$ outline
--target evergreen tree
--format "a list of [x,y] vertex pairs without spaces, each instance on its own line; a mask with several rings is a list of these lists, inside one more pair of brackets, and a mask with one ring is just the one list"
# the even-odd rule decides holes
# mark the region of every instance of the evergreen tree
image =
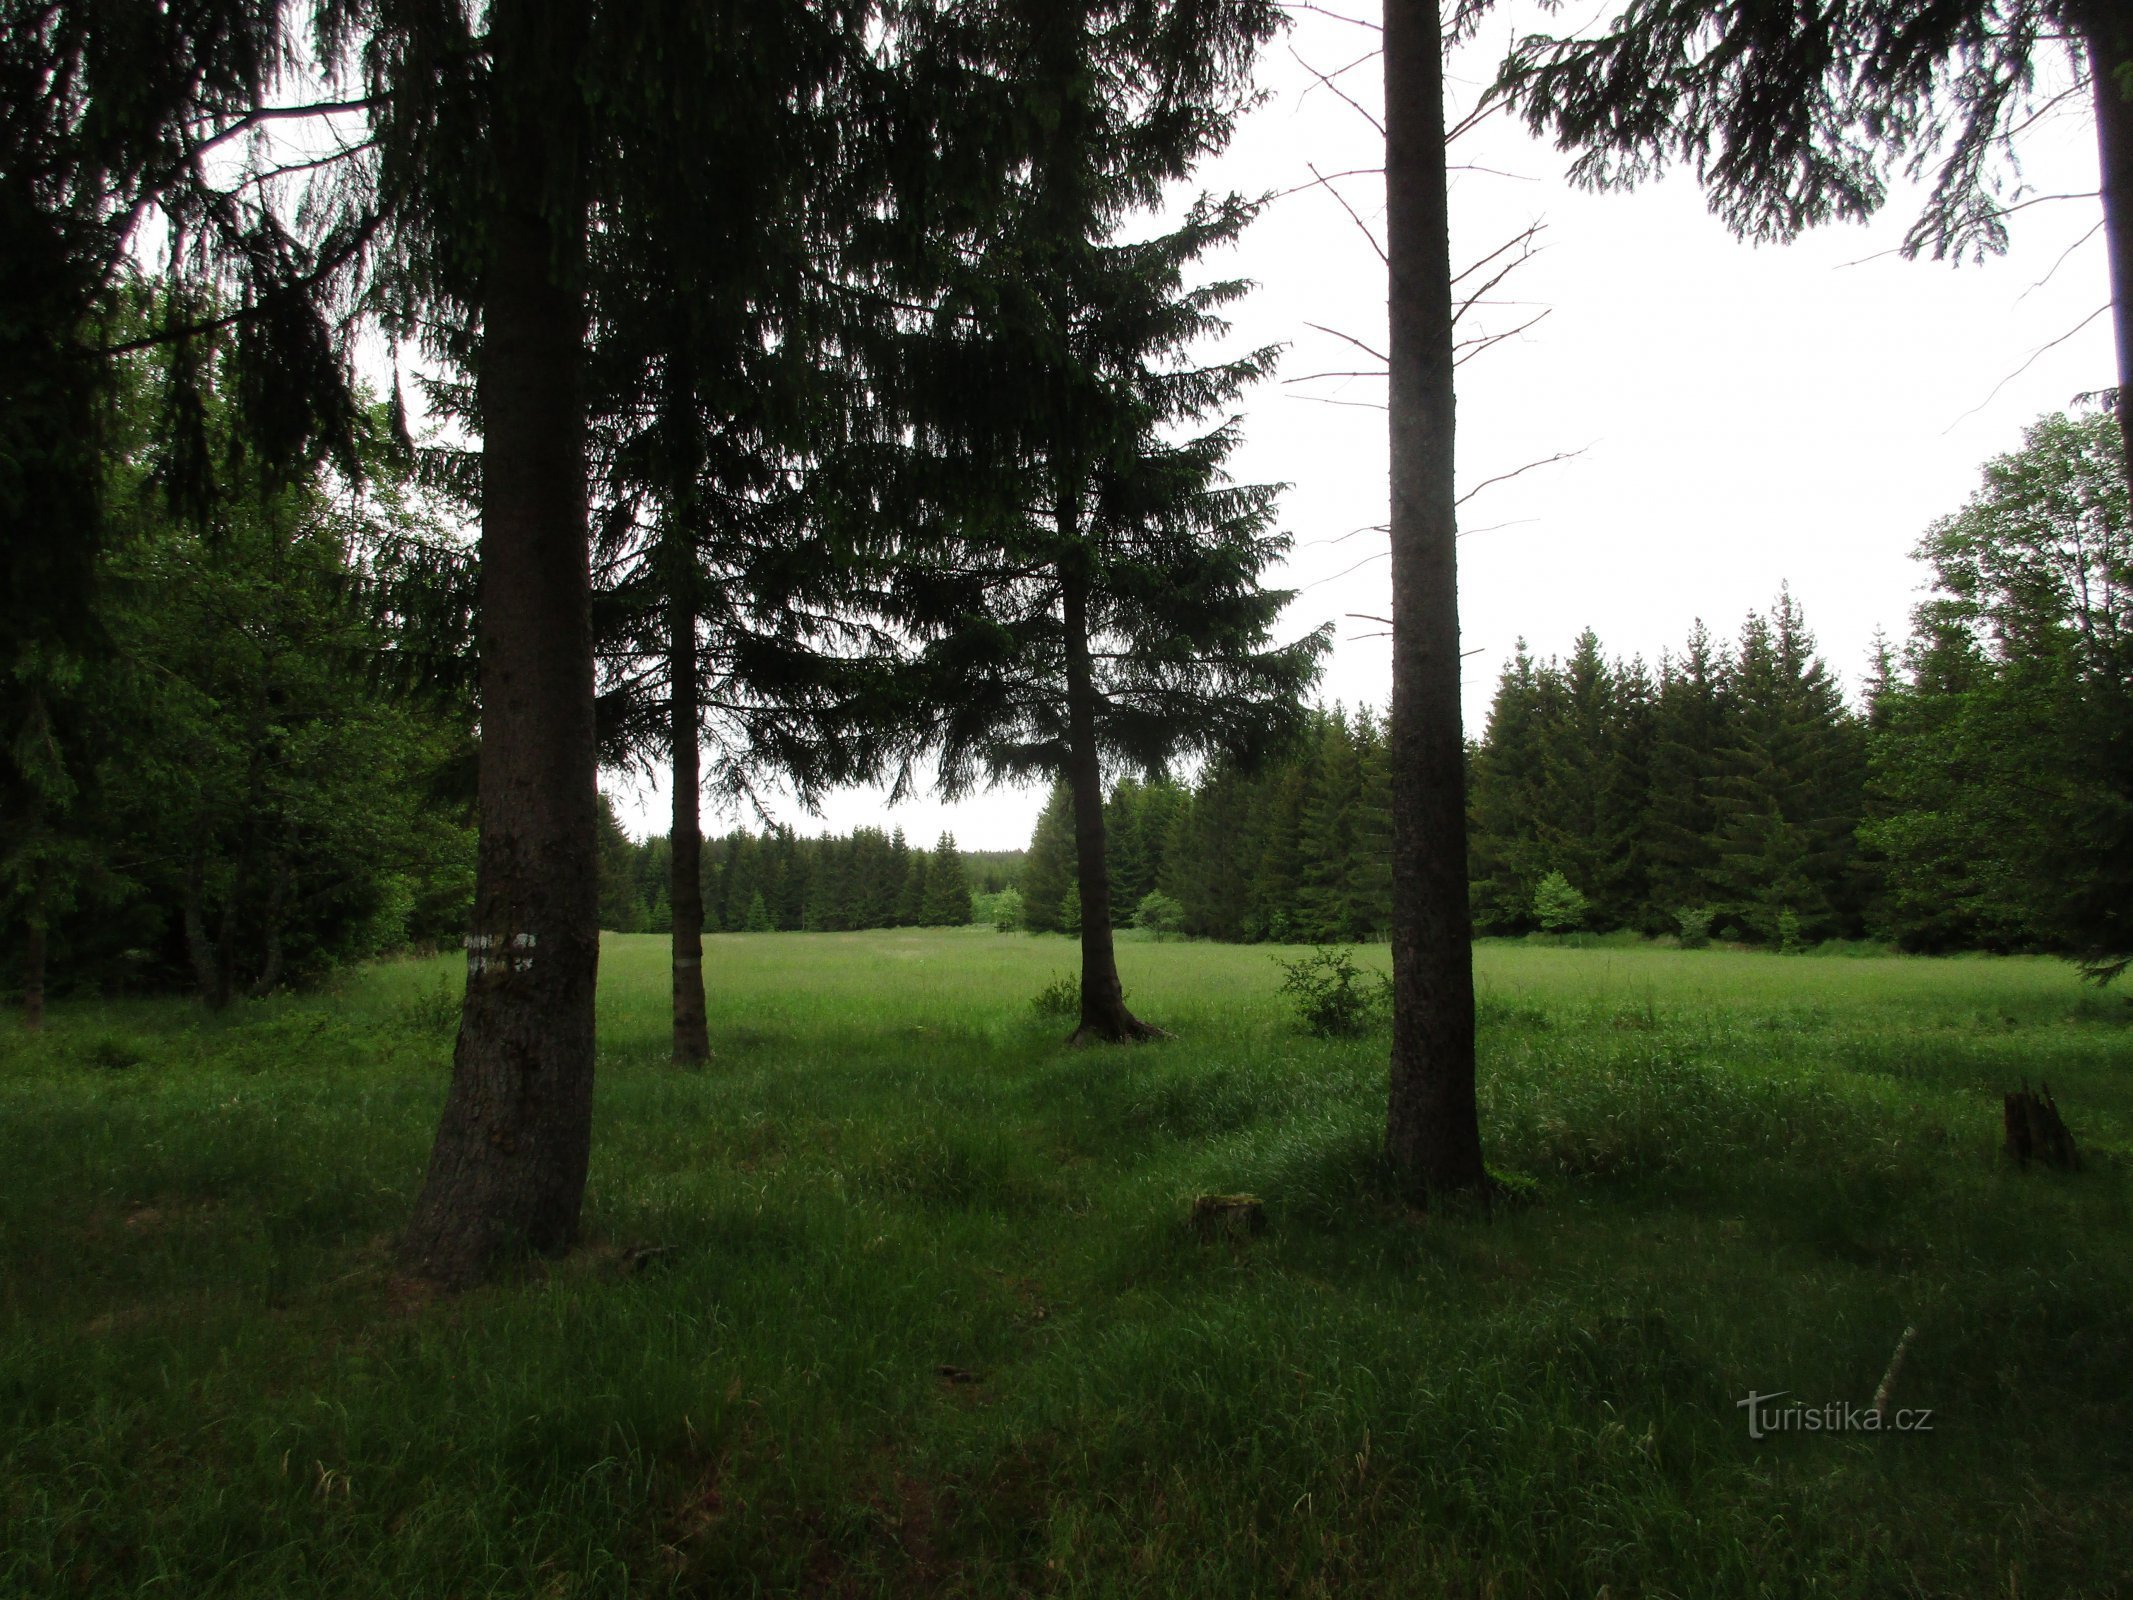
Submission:
[[2048,417],[2029,430],[2023,450],[1988,464],[1981,488],[1962,511],[1933,525],[1919,550],[1934,570],[1934,593],[1915,613],[1904,681],[1875,696],[1872,713],[1885,721],[1872,758],[1875,816],[1863,832],[1884,861],[1892,931],[1912,948],[2040,946],[2076,954],[2099,977],[2122,971],[2133,948],[2133,763],[2133,525],[2115,463],[2112,419]]
[[1286,943],[1300,937],[1299,899],[1304,866],[1302,828],[1306,794],[1310,780],[1310,749],[1307,744],[1300,752],[1301,759],[1273,764],[1250,779],[1254,825],[1249,832],[1232,840],[1231,847],[1243,849],[1251,868],[1249,908],[1244,923],[1244,937]]
[[1390,774],[1389,753],[1381,725],[1365,711],[1357,712],[1355,736],[1358,747],[1361,783],[1349,869],[1349,894],[1359,920],[1373,938],[1385,938],[1391,923]]
[[1718,898],[1718,818],[1713,796],[1719,768],[1719,753],[1732,742],[1729,730],[1728,670],[1700,619],[1694,624],[1680,658],[1663,658],[1654,708],[1648,805],[1643,830],[1645,852],[1649,863],[1649,897],[1657,920],[1676,917],[1682,910],[1713,905]]
[[1853,931],[1846,918],[1851,830],[1858,820],[1863,776],[1858,742],[1839,690],[1813,651],[1813,642],[1789,593],[1782,593],[1770,617],[1750,616],[1731,675],[1733,715],[1712,791],[1717,820],[1714,906],[1755,937],[1775,941],[1783,914],[1791,911],[1803,936],[1817,938]]
[[1140,822],[1141,784],[1129,778],[1117,781],[1104,808],[1104,823],[1113,894],[1112,917],[1114,927],[1130,926],[1134,908],[1152,885],[1152,876]]
[[1536,665],[1521,638],[1501,674],[1482,743],[1474,758],[1470,813],[1472,896],[1476,921],[1487,932],[1516,932],[1530,927],[1533,892],[1550,865],[1539,831],[1547,764],[1546,748],[1562,697],[1560,678],[1553,668]]
[[971,319],[929,350],[933,402],[919,413],[919,445],[982,461],[987,488],[938,524],[952,551],[910,595],[905,621],[927,637],[926,658],[953,704],[935,731],[946,788],[1041,773],[1065,777],[1073,802],[1083,950],[1079,1039],[1129,1039],[1152,1032],[1124,1008],[1112,942],[1113,898],[1103,818],[1105,764],[1158,771],[1181,751],[1249,747],[1290,718],[1324,640],[1275,649],[1268,637],[1286,596],[1260,588],[1259,575],[1287,545],[1270,530],[1273,489],[1228,485],[1222,470],[1238,439],[1232,422],[1181,437],[1267,372],[1271,351],[1205,367],[1189,364],[1190,346],[1224,327],[1216,313],[1243,290],[1232,282],[1185,289],[1185,273],[1209,249],[1233,240],[1253,212],[1242,200],[1201,201],[1180,226],[1149,239],[1122,240],[1124,219],[1224,143],[1243,98],[1250,55],[1279,21],[1267,0],[1161,5],[1084,0],[1015,15],[999,61],[1045,132],[1000,216],[955,258],[938,293],[941,312]]
[[962,858],[952,835],[944,832],[939,839],[926,870],[926,891],[921,921],[927,926],[960,927],[968,925],[973,919],[972,899]]
[[1542,731],[1536,843],[1552,871],[1563,873],[1587,898],[1591,923],[1606,929],[1636,920],[1643,907],[1645,884],[1640,835],[1645,806],[1648,689],[1638,668],[1635,676],[1604,661],[1596,634],[1586,628],[1555,678],[1560,688],[1556,715]]
[[611,799],[604,792],[599,795],[599,921],[602,929],[627,933],[644,931],[645,909],[635,880],[636,848],[620,821]]
[[898,926],[919,926],[928,924],[927,909],[929,858],[925,852],[911,851],[907,857],[905,875],[898,899],[895,920]]
[[1338,709],[1320,719],[1316,752],[1302,806],[1299,835],[1300,872],[1295,937],[1313,943],[1339,943],[1369,937],[1375,929],[1361,896],[1356,870],[1363,833],[1363,770],[1361,752],[1345,718]]
[[1247,842],[1254,830],[1251,784],[1229,763],[1216,762],[1211,766],[1189,804],[1179,809],[1166,844],[1164,874],[1158,885],[1183,906],[1183,931],[1201,937],[1225,940],[1245,939],[1252,895]]
[[1024,923],[1032,932],[1060,931],[1061,905],[1074,880],[1072,798],[1064,783],[1055,783],[1048,801],[1037,822],[1026,859],[1021,887]]
[[1475,1027],[1468,878],[1465,751],[1461,728],[1456,542],[1453,280],[1450,261],[1443,50],[1446,18],[1434,0],[1385,0],[1383,32],[1389,342],[1390,519],[1393,655],[1390,743],[1391,775],[1393,1030],[1387,1117],[1387,1152],[1402,1188],[1418,1203],[1440,1194],[1486,1191],[1475,1087]]

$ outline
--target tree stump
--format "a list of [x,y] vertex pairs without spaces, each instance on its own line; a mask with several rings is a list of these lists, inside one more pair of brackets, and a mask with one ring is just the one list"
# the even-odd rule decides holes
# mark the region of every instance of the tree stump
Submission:
[[1268,1226],[1262,1203],[1254,1195],[1235,1195],[1200,1195],[1192,1202],[1191,1227],[1203,1242],[1210,1242],[1219,1237],[1238,1238],[1263,1234]]
[[2040,1082],[2038,1091],[2032,1094],[2025,1080],[2020,1090],[2003,1096],[2003,1120],[2006,1153],[2025,1169],[2033,1160],[2062,1171],[2077,1171],[2080,1163],[2075,1145],[2047,1085]]

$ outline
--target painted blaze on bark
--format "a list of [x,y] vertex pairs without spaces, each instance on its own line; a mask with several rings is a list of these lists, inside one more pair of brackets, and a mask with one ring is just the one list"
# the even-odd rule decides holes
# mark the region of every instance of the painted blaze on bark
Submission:
[[466,994],[447,1103],[402,1254],[411,1270],[451,1286],[476,1281],[509,1253],[565,1251],[577,1233],[589,1153],[597,938],[596,779],[582,368],[586,316],[579,272],[585,229],[581,150],[553,123],[510,115],[513,107],[552,109],[571,96],[569,28],[536,4],[498,5],[493,23],[496,202],[485,221],[479,394],[484,441],[481,594],[482,738],[478,784],[479,853]]
[[1475,1094],[1475,1018],[1468,900],[1464,768],[1460,717],[1454,466],[1453,317],[1444,150],[1442,36],[1435,0],[1386,0],[1384,16],[1388,209],[1393,692],[1390,718],[1394,1005],[1387,1130],[1388,1152],[1405,1190],[1413,1200],[1486,1187]]
[[686,578],[678,580],[670,614],[671,737],[674,788],[670,872],[672,1003],[672,1060],[679,1065],[701,1065],[710,1057],[702,966],[704,917],[700,871],[701,864],[699,692],[696,653],[697,619]]

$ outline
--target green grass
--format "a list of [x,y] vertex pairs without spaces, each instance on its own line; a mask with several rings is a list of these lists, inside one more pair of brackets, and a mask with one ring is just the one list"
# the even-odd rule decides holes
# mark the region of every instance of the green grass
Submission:
[[[1413,1215],[1390,1199],[1378,1161],[1385,1041],[1307,1038],[1279,995],[1278,951],[1133,941],[1121,947],[1130,1004],[1177,1036],[1141,1049],[1070,1051],[1029,999],[1075,961],[1067,941],[960,931],[715,937],[706,952],[715,1064],[692,1074],[666,1064],[665,949],[657,938],[610,939],[603,961],[600,1078],[585,1249],[459,1300],[428,1300],[392,1276],[389,1244],[418,1183],[447,1073],[458,961],[393,963],[214,1022],[176,1001],[59,1006],[47,1035],[0,1044],[0,1595],[365,1596],[846,1594],[1712,1596],[2133,1594],[2133,1007],[2049,961],[1785,958],[1717,951],[1481,945],[1484,1130],[1493,1164],[1534,1179],[1536,1203],[1489,1218]],[[1935,1413],[1930,1433],[1749,1436],[1738,1401],[1751,1390],[1865,1405],[1904,1327],[1916,1326],[1895,1401]],[[2016,1174],[1997,1159],[1999,1091],[2048,1078],[2090,1160],[2080,1175]],[[1273,1223],[1264,1238],[1201,1244],[1184,1223],[1194,1193],[1256,1192]]]

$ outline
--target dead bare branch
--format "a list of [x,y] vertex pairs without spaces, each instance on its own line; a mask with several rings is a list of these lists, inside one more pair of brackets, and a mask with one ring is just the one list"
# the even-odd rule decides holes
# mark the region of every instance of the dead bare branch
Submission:
[[[1385,250],[1374,234],[1336,188],[1327,183],[1327,192],[1332,195],[1369,242],[1381,261],[1389,267],[1389,259]],[[1314,175],[1318,175],[1315,167],[1307,167]]]
[[2113,309],[2111,303],[2107,301],[2066,332],[2038,347],[2014,370],[2002,377],[1985,399],[1956,418],[1942,432],[1943,438],[1963,421],[1986,408],[2006,386],[2024,373],[2046,353],[2073,338],[2098,318]]
[[1475,336],[1455,343],[1455,353],[1454,364],[1461,365],[1493,346],[1524,333],[1551,314],[1552,308],[1542,310],[1522,324],[1495,334]]
[[1347,104],[1368,122],[1383,138],[1386,132],[1381,119],[1358,102],[1329,77],[1306,61],[1292,46],[1290,52],[1293,59],[1338,98]]
[[1319,14],[1340,22],[1378,32],[1382,32],[1381,24],[1364,19],[1350,16],[1313,3],[1308,0],[1285,0],[1282,9]]
[[1536,459],[1511,470],[1485,479],[1457,497],[1454,505],[1464,505],[1490,487],[1516,478],[1532,470],[1581,457],[1589,447],[1584,447],[1577,450],[1561,452],[1546,458]]

